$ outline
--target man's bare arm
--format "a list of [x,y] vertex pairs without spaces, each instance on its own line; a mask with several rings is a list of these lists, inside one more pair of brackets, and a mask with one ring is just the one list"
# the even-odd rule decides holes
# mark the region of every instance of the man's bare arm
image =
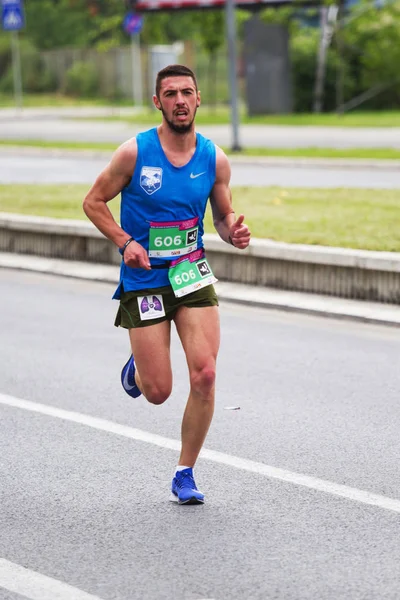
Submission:
[[[114,219],[107,205],[109,201],[116,197],[130,181],[135,169],[137,154],[137,141],[133,138],[120,146],[114,154],[110,162],[100,174],[86,196],[83,203],[83,210],[88,217],[103,234],[120,248],[132,237],[120,227]],[[136,242],[132,242],[127,247],[124,253],[124,261],[128,266],[149,269],[150,265],[147,253],[143,247]]]
[[244,223],[244,215],[240,215],[237,219],[232,204],[232,194],[229,186],[231,174],[231,170],[229,162],[224,152],[218,147],[216,147],[217,152],[216,159],[216,180],[212,189],[210,197],[214,225],[219,235],[225,242],[230,243],[236,247],[242,249],[246,248],[249,244],[250,240],[250,232],[248,228]]
[[100,174],[86,196],[83,203],[83,209],[87,216],[104,235],[118,246],[121,247],[130,237],[128,233],[124,232],[114,219],[107,205],[109,201],[116,197],[129,182],[133,174],[136,162],[137,152],[136,140],[129,140],[117,149],[110,162]]

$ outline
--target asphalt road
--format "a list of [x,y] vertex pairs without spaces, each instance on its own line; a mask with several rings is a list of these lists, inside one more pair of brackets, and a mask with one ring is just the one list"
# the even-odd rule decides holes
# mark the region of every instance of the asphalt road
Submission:
[[[244,164],[234,163],[232,169],[232,185],[270,186],[335,188],[339,187],[381,189],[399,189],[400,178],[397,169],[376,169],[368,167],[358,167],[346,168],[342,166],[319,167],[311,166]],[[26,111],[19,116],[4,110],[0,112],[0,139],[87,142],[108,142],[117,145],[143,130],[146,126],[136,126],[123,122],[73,120],[61,112]],[[261,126],[241,125],[240,130],[240,140],[244,147],[283,147],[376,148],[400,148],[400,129],[378,128],[299,127],[281,126]],[[44,155],[39,158],[36,152],[29,156],[24,149],[18,157],[14,152],[7,155],[7,148],[1,150],[0,173],[0,183],[91,183],[108,160],[104,158],[78,158]],[[232,131],[229,125],[214,126],[199,126],[198,130],[218,144],[227,147],[231,145]],[[88,116],[86,112],[71,109],[68,113],[69,117],[80,114]]]
[[[232,306],[221,306],[222,334],[215,418],[205,445],[212,452],[199,460],[196,470],[198,482],[208,501],[203,507],[180,507],[168,502],[170,481],[176,460],[181,417],[188,388],[183,355],[174,332],[172,346],[175,387],[170,400],[161,407],[150,406],[142,399],[134,401],[124,394],[119,382],[119,372],[128,355],[127,333],[112,326],[116,303],[111,301],[112,285],[0,270],[0,402],[1,424],[0,599],[83,600],[203,600],[397,600],[400,571],[400,490],[398,472],[400,413],[398,398],[400,363],[399,330]],[[42,406],[54,408],[54,415],[44,414]],[[113,431],[113,422],[127,427]],[[228,406],[240,406],[240,410],[224,410]]]
[[[232,185],[257,186],[315,187],[328,188],[348,187],[353,188],[388,189],[400,189],[400,177],[397,170],[387,170],[360,168],[329,168],[298,166],[278,166],[255,164],[244,164],[232,163]],[[0,153],[0,183],[6,184],[21,183],[84,183],[90,185],[108,161],[105,157],[97,158],[83,157],[53,156],[45,153],[40,157],[36,152],[30,155],[24,150],[19,156],[14,153],[9,157],[3,149]]]

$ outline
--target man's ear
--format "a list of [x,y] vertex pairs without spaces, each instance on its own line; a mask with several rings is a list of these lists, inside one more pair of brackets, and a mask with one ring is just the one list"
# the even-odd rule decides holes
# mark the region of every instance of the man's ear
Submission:
[[158,110],[161,110],[161,104],[159,100],[156,95],[153,95],[153,103]]
[[197,107],[199,107],[201,103],[201,94],[199,90],[197,93]]

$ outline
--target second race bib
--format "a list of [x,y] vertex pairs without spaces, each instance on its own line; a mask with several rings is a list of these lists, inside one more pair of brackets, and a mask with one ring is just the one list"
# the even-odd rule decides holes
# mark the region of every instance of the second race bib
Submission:
[[203,249],[200,249],[187,256],[180,258],[172,262],[168,272],[170,282],[176,297],[181,297],[202,288],[212,284],[218,281],[213,274],[210,266],[205,256]]

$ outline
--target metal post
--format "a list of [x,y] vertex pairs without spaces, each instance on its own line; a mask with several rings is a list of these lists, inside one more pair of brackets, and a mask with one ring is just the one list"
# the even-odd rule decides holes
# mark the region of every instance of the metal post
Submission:
[[323,104],[324,84],[327,55],[328,49],[331,42],[338,13],[338,6],[333,4],[328,7],[324,6],[320,8],[321,30],[321,34],[317,62],[317,66],[316,79],[314,93],[314,112],[318,113],[322,112]]
[[327,17],[328,13],[328,7],[322,6],[320,9],[320,40],[317,61],[317,67],[314,92],[314,113],[320,113],[322,109],[324,85],[326,54],[327,50],[326,37]]
[[336,110],[338,114],[343,114],[344,94],[344,78],[345,72],[343,34],[343,10],[344,12],[343,0],[339,0],[339,7],[336,31],[337,57],[336,87]]
[[231,99],[231,113],[232,135],[233,140],[232,147],[232,151],[240,151],[241,147],[239,141],[239,125],[238,102],[238,97],[236,71],[236,66],[237,62],[236,55],[236,29],[234,0],[226,0],[226,24],[228,43],[228,58],[229,76]]
[[13,75],[14,89],[15,102],[18,109],[22,109],[22,85],[21,66],[18,31],[11,31],[11,38],[12,60]]
[[143,95],[142,76],[141,61],[140,38],[140,34],[131,34],[131,47],[132,69],[132,86],[134,105],[142,107],[143,103]]

